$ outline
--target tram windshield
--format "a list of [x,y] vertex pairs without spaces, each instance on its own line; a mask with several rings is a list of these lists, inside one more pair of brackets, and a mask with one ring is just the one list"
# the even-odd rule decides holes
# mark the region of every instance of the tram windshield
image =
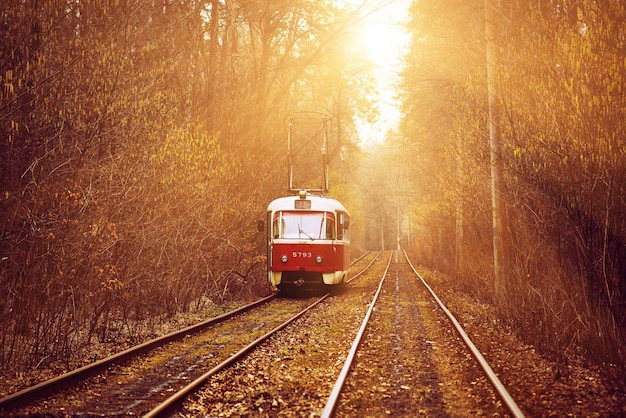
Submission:
[[275,213],[272,226],[272,234],[273,238],[291,239],[307,239],[311,240],[322,239],[336,239],[334,214],[330,212],[303,212],[281,211]]

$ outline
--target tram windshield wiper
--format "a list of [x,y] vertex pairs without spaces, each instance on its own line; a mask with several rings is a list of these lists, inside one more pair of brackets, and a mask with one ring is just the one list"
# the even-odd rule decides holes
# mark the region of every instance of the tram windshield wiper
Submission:
[[298,231],[301,239],[301,235],[303,234],[307,237],[312,241],[315,239],[302,229],[300,224],[298,224]]

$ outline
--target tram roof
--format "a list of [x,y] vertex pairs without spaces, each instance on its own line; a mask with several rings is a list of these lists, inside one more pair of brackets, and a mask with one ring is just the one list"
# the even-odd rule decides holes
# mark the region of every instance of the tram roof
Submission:
[[319,211],[342,211],[348,213],[347,209],[338,201],[332,198],[324,196],[307,194],[305,198],[298,196],[288,196],[275,199],[268,206],[268,211],[287,210],[299,210],[295,208],[296,201],[301,200],[309,200],[311,203],[311,208],[306,210]]

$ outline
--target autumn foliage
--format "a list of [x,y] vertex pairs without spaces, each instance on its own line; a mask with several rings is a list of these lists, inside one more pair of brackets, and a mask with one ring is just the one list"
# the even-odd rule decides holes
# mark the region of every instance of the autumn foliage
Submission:
[[[460,286],[497,305],[508,324],[531,343],[565,363],[573,353],[624,366],[626,335],[626,37],[626,10],[622,1],[419,0],[411,9],[408,29],[413,39],[399,93],[405,117],[380,149],[357,150],[353,115],[373,115],[368,65],[349,39],[350,29],[365,9],[338,8],[345,2],[304,0],[258,1],[8,0],[0,12],[0,344],[0,368],[11,371],[61,361],[74,363],[92,342],[138,337],[134,324],[149,318],[157,320],[210,303],[265,293],[265,242],[256,229],[268,202],[287,191],[286,119],[292,112],[313,111],[327,115],[332,125],[328,148],[331,194],[351,209],[353,245],[373,249],[405,246],[424,264],[456,277]],[[485,4],[494,7],[495,82],[503,147],[504,211],[508,222],[497,238],[506,242],[505,292],[495,292],[485,49]]]
[[[416,143],[413,170],[414,183],[419,185],[414,209],[422,218],[422,240],[413,242],[413,248],[428,262],[459,278],[460,284],[499,305],[503,314],[525,339],[564,362],[568,354],[582,354],[624,366],[626,334],[626,194],[626,111],[626,37],[626,10],[622,2],[566,1],[506,1],[470,2],[449,0],[416,2],[412,10],[413,45],[404,79],[406,116],[402,134]],[[492,258],[492,236],[485,54],[485,6],[494,8],[495,80],[501,115],[499,122],[502,133],[507,227],[500,238],[507,243],[506,292],[498,298],[494,293]]]
[[133,324],[146,318],[163,318],[205,304],[269,292],[265,279],[265,243],[256,228],[269,200],[287,191],[285,117],[289,112],[314,109],[334,116],[351,114],[336,92],[349,87],[341,74],[330,71],[342,28],[347,27],[347,14],[311,1],[253,2],[226,1],[188,2],[130,0],[114,1],[8,1],[2,6],[0,25],[0,200],[0,364],[1,368],[35,366],[58,360],[72,362],[91,341],[113,341],[122,333],[133,336]]

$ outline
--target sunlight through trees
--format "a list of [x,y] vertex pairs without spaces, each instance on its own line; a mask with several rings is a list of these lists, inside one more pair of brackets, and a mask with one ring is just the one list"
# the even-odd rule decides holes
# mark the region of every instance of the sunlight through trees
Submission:
[[403,84],[405,117],[401,131],[408,141],[419,144],[420,153],[412,168],[414,181],[425,201],[422,218],[416,221],[435,239],[427,245],[417,237],[413,245],[425,257],[434,252],[443,256],[438,268],[455,275],[469,288],[501,305],[503,313],[519,326],[527,340],[558,357],[579,346],[594,356],[623,364],[626,321],[626,270],[624,176],[626,145],[623,84],[626,76],[624,6],[621,2],[565,1],[541,1],[537,2],[499,1],[492,14],[493,72],[495,99],[500,109],[503,189],[498,192],[508,219],[500,231],[509,249],[503,263],[505,293],[496,292],[492,275],[490,174],[486,48],[483,2],[447,1],[416,1],[411,12],[413,41]]
[[507,220],[500,230],[507,245],[503,292],[496,291],[494,277],[491,171],[489,140],[485,0],[422,0],[412,3],[405,25],[411,40],[396,97],[402,104],[402,121],[375,147],[362,147],[358,121],[374,121],[382,113],[374,101],[383,95],[373,71],[381,65],[364,49],[361,24],[389,1],[290,0],[260,1],[8,0],[0,13],[0,187],[0,315],[0,365],[17,369],[80,358],[81,350],[93,341],[114,341],[141,319],[166,317],[214,301],[218,303],[268,292],[264,271],[265,244],[255,228],[269,201],[288,192],[287,116],[307,110],[327,115],[330,122],[328,148],[330,195],[342,201],[352,214],[352,242],[356,249],[396,248],[398,242],[427,265],[455,277],[460,286],[497,305],[510,324],[518,324],[525,339],[558,358],[570,350],[623,365],[626,322],[626,171],[625,160],[626,11],[623,2],[582,0],[496,1],[493,19],[493,98],[499,107],[502,148],[502,207]]
[[92,340],[113,341],[130,324],[148,317],[165,317],[211,300],[218,302],[269,291],[264,279],[264,246],[255,226],[269,200],[287,192],[286,115],[299,110],[320,111],[332,116],[334,129],[328,152],[336,176],[331,184],[340,190],[351,174],[339,166],[341,148],[355,154],[357,140],[352,118],[368,106],[366,63],[348,43],[348,30],[368,8],[345,8],[332,1],[291,0],[264,2],[218,1],[195,2],[97,1],[49,0],[26,2],[15,0],[3,6],[0,28],[4,48],[0,52],[0,180],[0,234],[0,276],[2,329],[0,365],[20,367],[62,359],[66,361]]

